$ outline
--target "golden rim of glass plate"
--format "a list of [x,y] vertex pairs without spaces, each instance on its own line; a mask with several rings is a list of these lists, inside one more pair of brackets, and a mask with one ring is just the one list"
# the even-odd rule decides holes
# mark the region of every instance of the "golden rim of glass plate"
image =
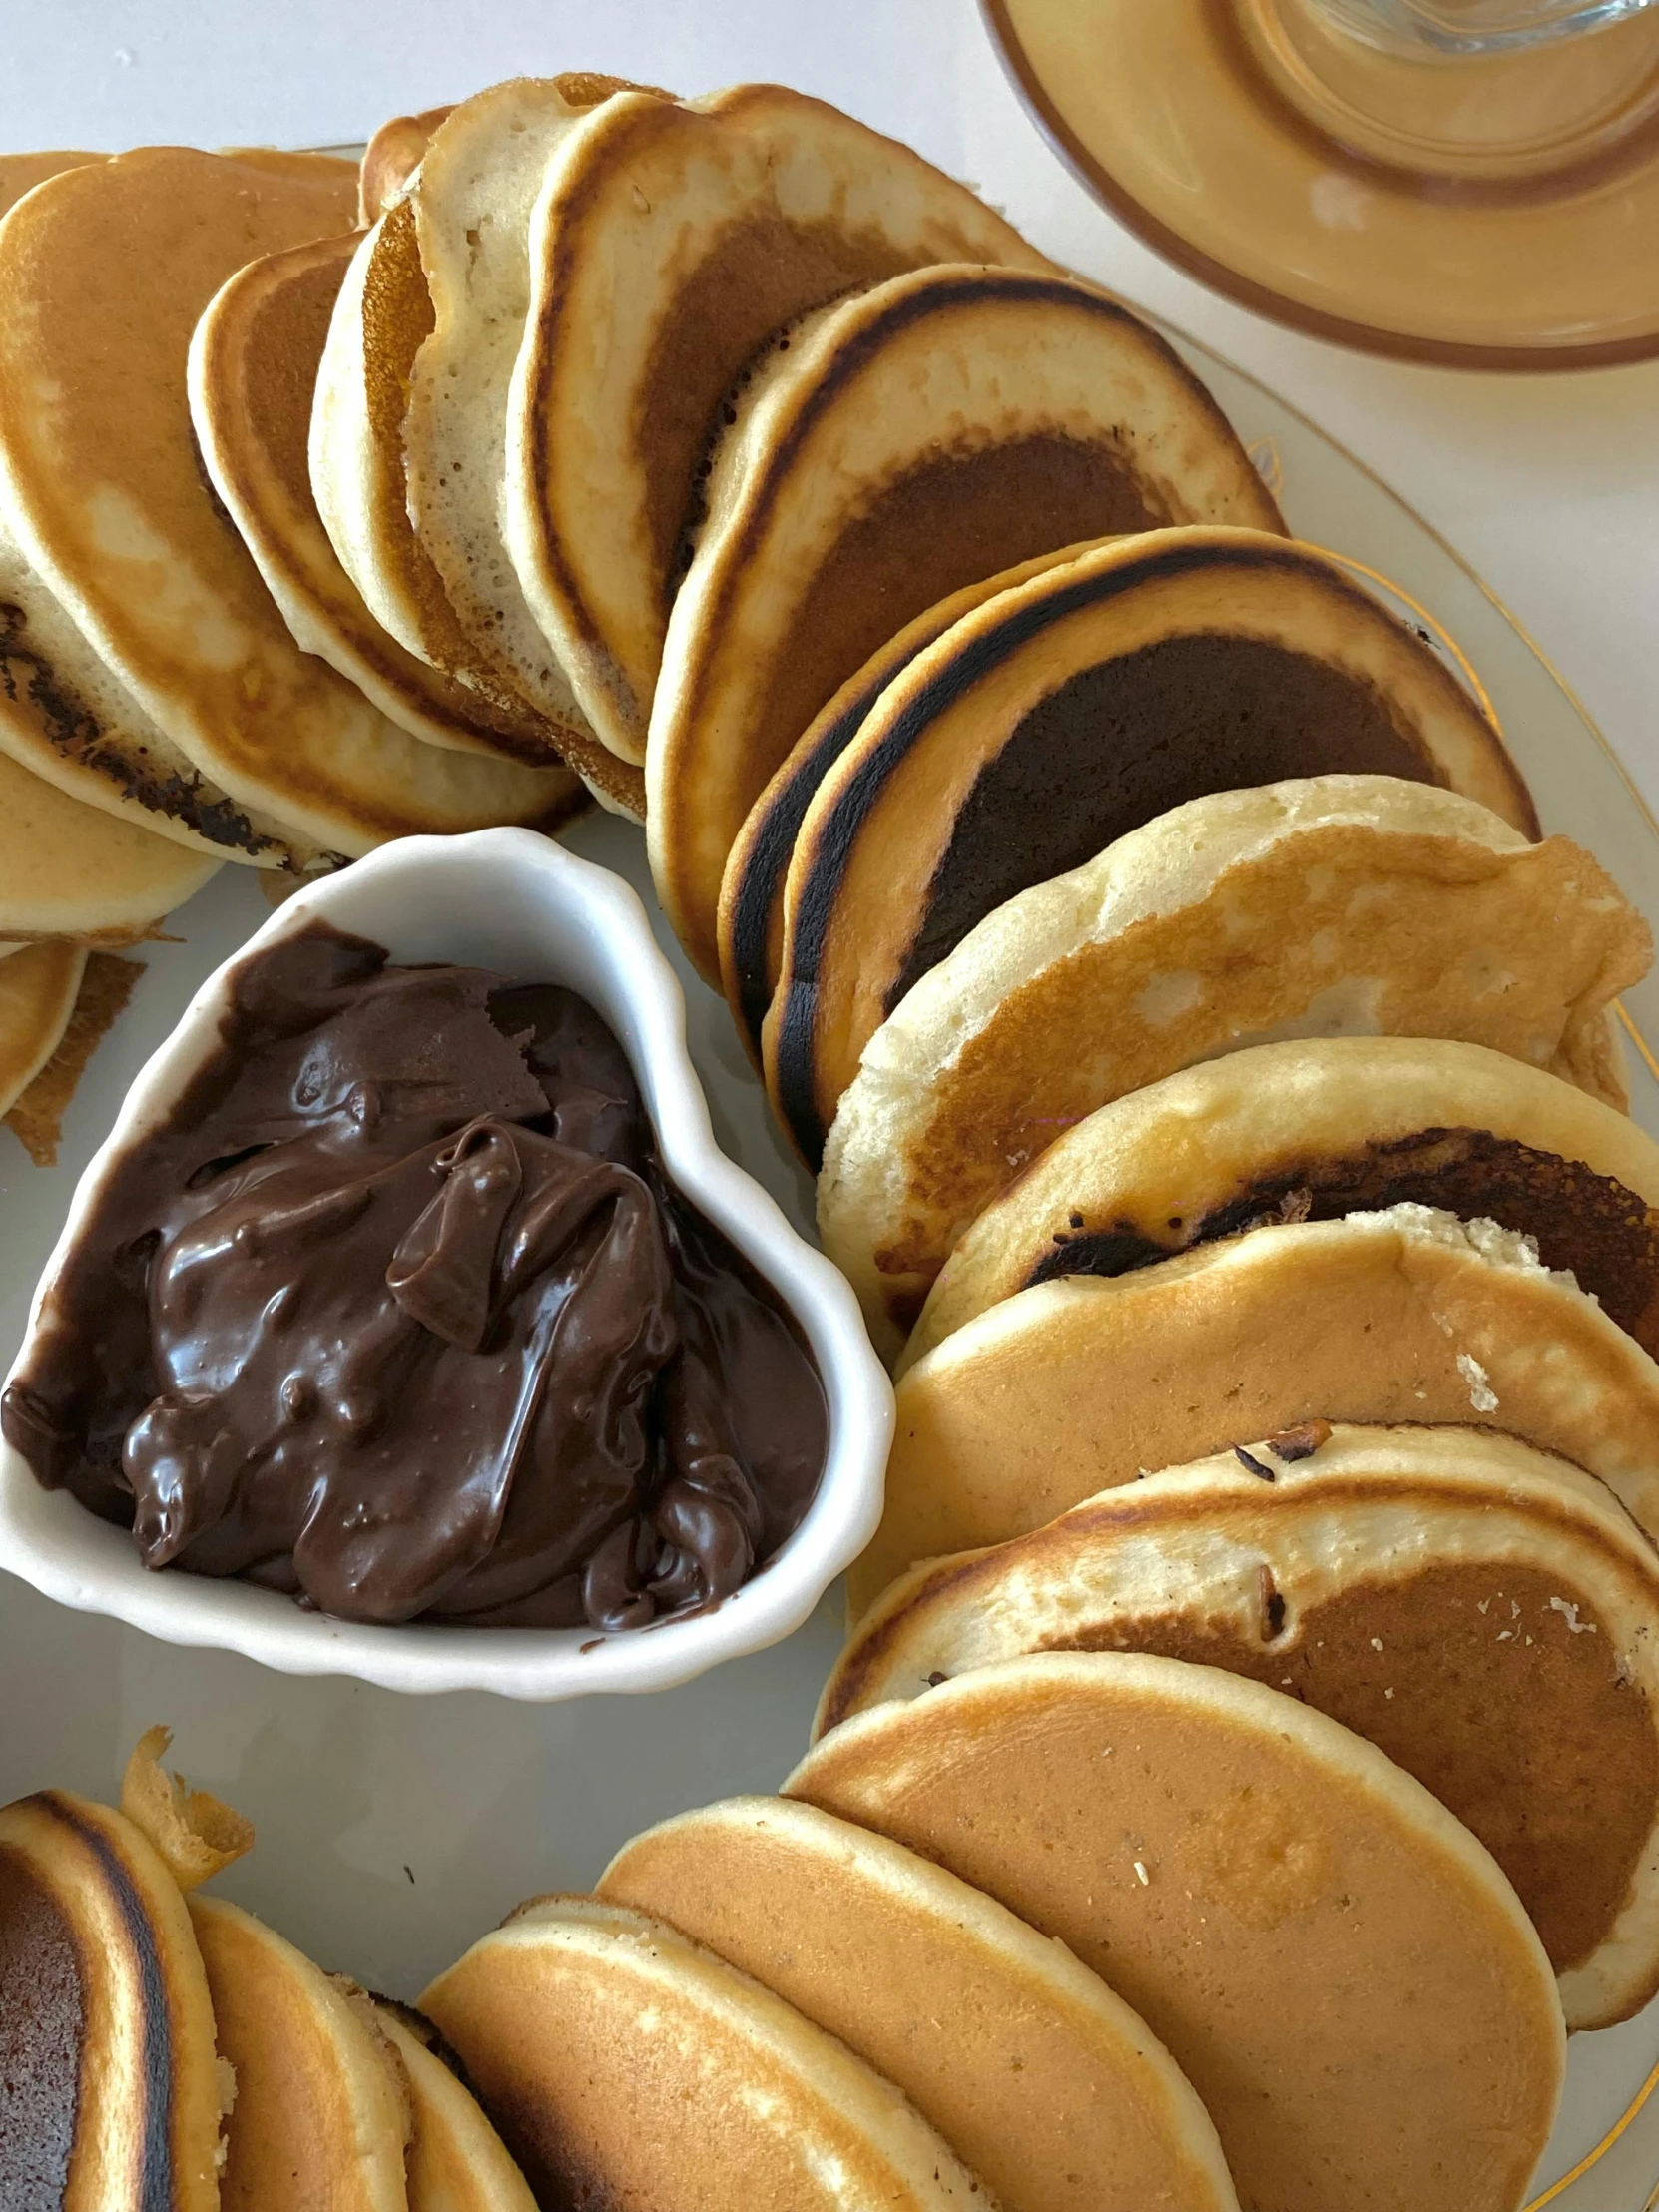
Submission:
[[[1345,144],[1315,125],[1324,79],[1301,101],[1300,53],[1283,33],[1297,0],[979,0],[991,36],[1020,95],[1052,143],[1093,195],[1160,254],[1205,283],[1266,316],[1343,345],[1427,363],[1531,371],[1610,365],[1659,355],[1659,10],[1592,38],[1602,75],[1611,56],[1618,88],[1577,135],[1563,130],[1553,155],[1442,157],[1423,139],[1422,167],[1407,165],[1407,136],[1344,108],[1354,125]],[[1389,87],[1398,119],[1434,64],[1382,62],[1377,70],[1420,72]]]

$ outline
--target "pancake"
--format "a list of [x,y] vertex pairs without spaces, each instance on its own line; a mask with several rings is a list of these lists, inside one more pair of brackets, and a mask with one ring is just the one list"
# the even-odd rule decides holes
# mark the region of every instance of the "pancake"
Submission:
[[531,222],[531,302],[507,426],[506,535],[528,604],[561,656],[596,731],[621,758],[640,763],[669,611],[700,512],[703,466],[732,390],[774,334],[806,311],[919,266],[950,261],[1053,270],[1002,218],[910,150],[817,100],[775,85],[743,85],[685,104],[632,93],[605,104],[560,146]]
[[1425,1789],[1366,1741],[1288,1696],[1213,1668],[1160,1657],[1102,1653],[1028,1658],[976,1672],[913,1703],[883,1706],[831,1732],[791,1777],[786,1793],[894,1838],[971,1882],[1103,1973],[1164,2042],[1209,2108],[1244,2206],[1292,2212],[1515,2212],[1551,2128],[1565,2056],[1560,2008],[1546,1956],[1509,1884],[1483,1847]]
[[1533,1921],[1558,1977],[1568,2029],[1600,2028],[1633,2015],[1659,1990],[1659,1554],[1599,1480],[1504,1436],[1468,1428],[1331,1428],[1322,1424],[1108,1491],[1007,1545],[927,1563],[893,1585],[864,1619],[826,1690],[815,1733],[887,1699],[918,1697],[933,1683],[1031,1651],[1132,1649],[1221,1667],[1290,1693],[1366,1737],[1426,1786],[1494,1855]]
[[87,953],[69,1016],[43,1064],[0,1114],[37,1166],[55,1166],[62,1134],[63,1119],[98,1044],[125,1007],[144,964],[96,949]]
[[358,226],[365,229],[377,221],[389,203],[401,193],[436,128],[453,112],[452,104],[389,120],[372,133],[359,163]]
[[1002,1541],[1035,1529],[1100,1490],[1320,1418],[1371,1423],[1471,1423],[1500,1430],[1597,1474],[1650,1535],[1659,1538],[1659,1366],[1568,1277],[1545,1269],[1526,1238],[1419,1206],[1400,1205],[1383,1212],[1261,1228],[1115,1279],[1078,1277],[1042,1284],[989,1308],[909,1369],[900,1382],[882,1524],[848,1576],[849,1609],[855,1620],[895,1576],[918,1560]]
[[1106,1103],[1189,1065],[1257,1042],[1340,1034],[1447,1037],[1486,1045],[1556,1074],[1621,1109],[1626,1102],[1608,1003],[1650,965],[1651,931],[1589,852],[1558,835],[1532,846],[1493,814],[1456,794],[1388,778],[1327,776],[1196,799],[1119,839],[1091,862],[1007,900],[915,985],[869,1041],[830,1131],[819,1186],[819,1220],[827,1251],[854,1283],[879,1350],[896,1353],[948,1253],[972,1221],[1062,1132]]
[[656,1921],[615,1906],[561,1897],[524,1908],[435,1981],[418,2001],[451,2045],[542,2204],[674,2206],[676,2212],[930,2212],[988,2204],[985,2190],[890,2084],[771,1992]]
[[167,913],[190,898],[217,871],[218,860],[171,840],[160,838],[109,813],[87,807],[0,753],[0,932],[13,939],[63,937],[87,944],[127,944],[144,938]]
[[728,857],[722,883],[718,928],[721,979],[739,1031],[759,1067],[764,1023],[781,971],[784,935],[784,887],[801,825],[824,778],[855,738],[876,701],[924,648],[993,596],[1074,558],[1083,548],[1067,547],[964,587],[911,621],[844,682],[812,722],[752,807]]
[[87,948],[73,943],[50,940],[22,947],[0,961],[0,1115],[11,1109],[51,1058],[71,1019],[87,962]]
[[1138,2017],[1096,1976],[990,1900],[913,1852],[806,1805],[756,1796],[684,1814],[625,1845],[597,1886],[602,1899],[654,1915],[760,1981],[893,2082],[990,2188],[1004,2212],[1146,2212],[1147,2207],[1237,2212],[1237,2202],[1211,2122],[1188,2083]]
[[1482,1046],[1421,1038],[1315,1038],[1257,1046],[1182,1071],[1107,1105],[1063,1133],[964,1233],[935,1282],[897,1368],[900,1373],[987,1307],[1031,1285],[1073,1275],[1116,1276],[1263,1222],[1329,1218],[1410,1202],[1490,1221],[1531,1237],[1547,1267],[1568,1272],[1650,1353],[1659,1358],[1659,1147],[1629,1118],[1555,1076]]
[[193,324],[224,280],[250,258],[346,228],[356,182],[352,166],[312,156],[222,158],[182,149],[150,149],[66,173],[35,189],[0,225],[0,279],[10,308],[0,335],[0,372],[15,400],[0,420],[0,502],[27,559],[126,687],[195,767],[244,808],[261,808],[320,848],[354,855],[393,835],[541,818],[551,797],[546,779],[502,763],[425,746],[391,724],[330,668],[295,645],[235,529],[201,474],[186,398],[186,365]]
[[1161,532],[1107,544],[965,616],[883,694],[820,787],[799,829],[784,895],[785,940],[766,1043],[768,1091],[804,1156],[813,1165],[864,1045],[896,1003],[990,912],[1023,889],[1084,864],[1116,839],[1187,800],[1235,789],[1331,772],[1387,775],[1462,791],[1530,837],[1539,834],[1535,810],[1494,728],[1429,647],[1319,552],[1263,533],[1216,529]]
[[229,2122],[223,2192],[227,2204],[247,2212],[290,2212],[297,2206],[327,2206],[330,2212],[406,2212],[404,2149],[408,2123],[399,2087],[369,2005],[357,2002],[293,1946],[247,1912],[223,1899],[194,1897],[189,1908],[210,1988],[221,2051],[236,2071],[236,2098]]
[[165,1863],[137,1827],[115,1810],[60,1791],[45,1791],[0,1810],[0,2201],[9,2207],[86,2206],[101,2212],[218,2212],[222,2089],[209,1991],[186,1904]]
[[466,2087],[429,2045],[434,2032],[420,2017],[386,2001],[376,2001],[378,2023],[400,2065],[408,2095],[412,2129],[405,2160],[408,2212],[538,2212],[535,2202],[519,2170]]
[[1198,521],[1282,529],[1273,501],[1218,407],[1166,343],[1123,307],[1083,282],[1030,272],[947,265],[895,277],[795,326],[754,373],[712,458],[706,523],[669,620],[647,754],[651,857],[660,897],[692,960],[711,981],[719,974],[715,920],[724,863],[752,805],[816,714],[883,642],[950,592],[1041,553],[1102,535]]
[[[306,459],[311,397],[335,296],[359,239],[350,234],[302,245],[250,264],[229,279],[206,308],[192,339],[189,363],[189,404],[203,462],[297,644],[330,663],[396,725],[435,745],[488,753],[499,750],[484,700],[407,651],[375,622],[336,557],[316,511]],[[565,785],[572,802],[582,796],[573,775]]]

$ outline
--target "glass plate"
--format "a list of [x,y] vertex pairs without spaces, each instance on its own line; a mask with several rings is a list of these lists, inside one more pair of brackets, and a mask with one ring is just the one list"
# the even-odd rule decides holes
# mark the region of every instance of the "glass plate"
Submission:
[[[0,1802],[52,1783],[107,1797],[137,1734],[158,1720],[174,1726],[182,1768],[253,1818],[260,1843],[221,1885],[324,1963],[380,1990],[408,1997],[526,1895],[590,1885],[615,1849],[641,1828],[698,1802],[776,1788],[804,1750],[817,1695],[841,1638],[837,1591],[790,1641],[667,1694],[535,1708],[477,1695],[406,1699],[350,1681],[287,1679],[238,1658],[173,1649],[106,1620],[64,1612],[10,1577],[0,1580]],[[1192,341],[1176,339],[1239,429],[1300,535],[1337,552],[1370,582],[1391,578],[1396,602],[1490,703],[1537,798],[1544,823],[1593,848],[1632,897],[1659,919],[1659,830],[1594,726],[1529,640],[1454,553],[1373,475],[1277,396]],[[269,911],[255,876],[230,866],[171,921],[178,940],[145,947],[146,973],[71,1104],[59,1166],[35,1171],[10,1136],[0,1136],[0,1368],[11,1361],[33,1286],[77,1178],[133,1076],[203,978]],[[709,1093],[718,1137],[811,1234],[811,1187],[774,1132],[723,1001],[690,973],[659,916],[658,930],[686,985],[691,1049]],[[1540,2174],[1545,2188],[1592,2150],[1631,2102],[1659,2051],[1659,2003],[1636,2022],[1573,2042],[1563,2115]],[[1659,2170],[1659,2097],[1585,2179],[1554,2201],[1566,2212],[1639,2212]],[[568,833],[572,847],[624,873],[655,911],[640,831],[614,818],[595,815]],[[1630,1081],[1638,1119],[1659,1136],[1659,1074],[1634,1046]],[[1659,982],[1649,979],[1627,1001],[1634,1026],[1659,1040]]]

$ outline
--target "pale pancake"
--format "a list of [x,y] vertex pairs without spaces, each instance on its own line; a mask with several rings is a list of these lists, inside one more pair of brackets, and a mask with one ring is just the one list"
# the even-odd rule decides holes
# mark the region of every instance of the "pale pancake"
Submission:
[[[312,391],[335,296],[359,239],[352,234],[302,245],[252,263],[228,280],[207,307],[192,338],[189,363],[189,403],[202,459],[297,644],[335,667],[393,722],[429,743],[488,754],[499,749],[478,695],[403,649],[372,617],[338,561],[317,514],[308,471],[307,446]],[[573,803],[581,794],[572,775],[566,786]]]
[[752,804],[818,712],[869,655],[918,614],[959,588],[1061,545],[1167,524],[1217,522],[1281,530],[1275,504],[1213,399],[1161,338],[1100,290],[1058,276],[952,264],[897,276],[794,326],[754,372],[712,457],[706,522],[670,615],[646,750],[651,855],[660,898],[695,964],[712,981],[719,974],[715,922],[725,861]]
[[406,189],[433,322],[412,361],[403,425],[406,495],[410,519],[467,637],[483,639],[510,671],[514,687],[555,729],[585,738],[588,726],[555,651],[527,606],[503,539],[501,515],[508,390],[530,303],[529,225],[547,166],[582,116],[620,87],[620,80],[519,78],[492,87],[460,103],[435,130]]
[[1179,1251],[1271,1221],[1333,1217],[1411,1201],[1530,1235],[1547,1267],[1566,1271],[1651,1353],[1659,1357],[1659,1146],[1630,1118],[1555,1076],[1483,1046],[1422,1038],[1304,1039],[1248,1048],[1179,1072],[1109,1104],[1063,1133],[966,1231],[943,1266],[897,1366],[900,1373],[987,1307],[1033,1284],[1074,1275],[1122,1275]]
[[784,889],[798,833],[809,807],[824,778],[855,738],[875,703],[916,656],[968,613],[1002,591],[1073,559],[1083,548],[1067,547],[964,587],[911,621],[844,682],[810,724],[754,804],[729,854],[723,876],[718,922],[721,980],[741,1036],[759,1067],[764,1023],[781,970],[784,938]]
[[1198,796],[1330,773],[1385,775],[1448,788],[1480,802],[1529,837],[1540,833],[1535,810],[1495,728],[1432,650],[1323,553],[1267,533],[1217,528],[1156,532],[1103,545],[969,613],[889,685],[815,795],[797,834],[784,892],[785,942],[764,1045],[769,1095],[810,1166],[820,1164],[825,1136],[870,1036],[904,995],[994,909],[1026,888],[1084,864],[1122,835]]
[[761,1982],[893,2082],[991,2189],[1006,2212],[1237,2212],[1237,2201],[1213,2127],[1196,2095],[1145,2025],[1098,1977],[992,1901],[903,1847],[806,1805],[755,1796],[685,1814],[637,1837],[613,1861],[597,1887],[599,1897],[657,1917]]
[[1529,1241],[1492,1226],[1405,1204],[1380,1213],[1262,1228],[1116,1279],[1077,1277],[1041,1285],[991,1307],[910,1368],[897,1386],[897,1419],[881,1527],[848,1576],[849,1610],[856,1619],[895,1575],[920,1559],[998,1542],[1034,1529],[1100,1490],[1316,1419],[1476,1424],[1501,1430],[1598,1474],[1649,1534],[1659,1539],[1659,1366],[1570,1279],[1543,1267]]
[[218,859],[154,835],[111,814],[87,807],[0,753],[0,930],[11,938],[66,937],[87,944],[126,944],[147,936],[161,918],[194,894],[217,871]]
[[203,306],[246,259],[347,226],[355,187],[350,165],[315,157],[226,159],[181,149],[154,149],[65,173],[36,188],[0,224],[0,279],[10,308],[0,333],[0,375],[15,398],[0,420],[0,500],[28,560],[127,688],[197,767],[242,806],[261,808],[323,847],[353,855],[397,834],[541,817],[548,803],[547,781],[506,764],[428,747],[394,727],[334,671],[296,646],[197,460],[185,389],[190,335]]
[[452,104],[388,120],[371,135],[359,163],[358,198],[358,224],[363,230],[375,223],[393,199],[400,195],[438,125],[452,112]]
[[409,2099],[412,2129],[405,2160],[408,2212],[537,2212],[536,2204],[519,2170],[469,2091],[423,2038],[423,2023],[397,2006],[383,2002],[377,2004],[378,2021],[401,2066]]
[[1558,1977],[1568,2029],[1600,2028],[1633,2015],[1659,1990],[1659,1554],[1602,1483],[1564,1461],[1488,1431],[1420,1427],[1381,1429],[1319,1424],[1108,1491],[1007,1545],[932,1562],[901,1578],[865,1617],[825,1692],[815,1734],[885,1699],[918,1697],[934,1682],[1037,1650],[1135,1650],[1219,1666],[1289,1692],[1366,1737],[1431,1790],[1492,1852],[1532,1919]]
[[56,1165],[64,1118],[87,1067],[102,1038],[122,1012],[143,969],[143,963],[100,950],[88,951],[69,1015],[44,1063],[0,1114],[38,1167]]
[[406,2119],[397,2081],[368,2013],[305,1956],[250,1914],[222,1899],[197,1896],[188,1905],[210,1987],[220,2049],[236,2071],[236,2100],[229,2121],[223,2196],[240,2212],[407,2212],[404,2165]]
[[112,1808],[49,1790],[0,1809],[0,2202],[19,2207],[67,2205],[105,2212],[218,2212],[222,2089],[209,1989],[185,1902],[166,1865],[139,1829]]
[[1565,2057],[1561,2012],[1547,1958],[1510,1886],[1484,1848],[1424,1789],[1368,1742],[1288,1696],[1210,1667],[1122,1653],[1027,1658],[974,1673],[913,1703],[884,1706],[833,1731],[794,1773],[786,1793],[893,1837],[979,1887],[1103,1973],[1167,2046],[1209,2108],[1244,2205],[1277,2212],[1515,2212],[1552,2126]]
[[889,2083],[771,1992],[660,1923],[612,1905],[562,1897],[527,1907],[438,1978],[418,2001],[453,2048],[541,2203],[674,2207],[685,2212],[943,2212],[947,2206],[995,2212],[988,2193]]
[[61,941],[47,941],[23,947],[0,961],[0,1115],[11,1108],[51,1058],[71,1019],[88,957],[85,946]]
[[1626,1103],[1609,1002],[1649,967],[1650,929],[1590,853],[1560,835],[1532,845],[1491,813],[1457,794],[1388,778],[1326,776],[1194,800],[1121,838],[1088,864],[1019,894],[988,916],[908,993],[870,1040],[831,1127],[818,1189],[825,1248],[853,1282],[880,1350],[895,1353],[952,1247],[973,1220],[1065,1129],[1111,1100],[1201,1060],[1277,1038],[1346,1034],[1439,1036],[1484,1044],[1552,1072],[1620,1108]]
[[820,101],[775,85],[741,85],[683,105],[634,93],[605,104],[558,148],[530,227],[532,298],[507,421],[505,532],[528,604],[561,656],[595,730],[621,758],[641,763],[670,606],[700,514],[702,469],[733,388],[774,334],[806,311],[919,266],[950,262],[1053,270],[1002,218],[910,150]]

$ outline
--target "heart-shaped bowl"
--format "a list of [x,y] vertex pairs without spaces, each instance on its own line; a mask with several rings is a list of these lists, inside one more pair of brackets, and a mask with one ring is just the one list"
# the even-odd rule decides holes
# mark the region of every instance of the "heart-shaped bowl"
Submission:
[[144,1567],[129,1533],[86,1510],[66,1490],[47,1491],[13,1447],[0,1445],[0,1564],[65,1606],[110,1615],[171,1643],[233,1650],[286,1673],[351,1675],[396,1691],[428,1693],[477,1688],[528,1701],[667,1688],[791,1634],[875,1531],[893,1419],[892,1393],[845,1279],[793,1229],[774,1200],[715,1143],[707,1104],[687,1048],[684,996],[635,892],[616,875],[527,830],[499,828],[458,836],[405,838],[295,893],[196,994],[181,1021],[140,1072],[109,1135],[77,1184],[64,1228],[37,1289],[18,1370],[26,1363],[45,1299],[113,1165],[163,1121],[202,1062],[216,1049],[236,968],[259,951],[318,920],[386,946],[394,962],[454,962],[493,968],[526,982],[563,983],[587,999],[615,1032],[635,1071],[670,1179],[776,1290],[812,1351],[827,1394],[830,1433],[824,1475],[804,1520],[778,1553],[736,1593],[713,1608],[626,1632],[344,1623],[247,1582]]

